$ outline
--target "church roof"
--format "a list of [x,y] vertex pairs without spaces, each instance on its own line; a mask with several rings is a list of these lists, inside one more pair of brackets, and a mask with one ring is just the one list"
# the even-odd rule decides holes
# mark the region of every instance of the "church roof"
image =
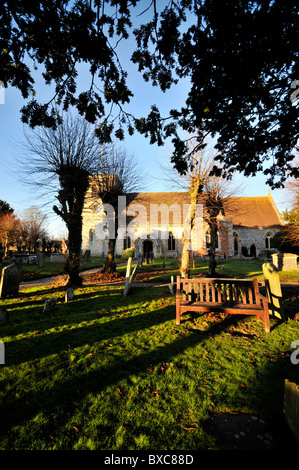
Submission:
[[252,227],[271,227],[284,225],[277,208],[270,194],[266,197],[237,197],[228,198],[226,202],[224,202],[224,207],[227,205],[224,216],[232,218],[233,224],[236,228],[237,226]]
[[[232,197],[223,199],[224,210],[225,210],[224,218],[231,218],[232,222],[235,227],[241,226],[246,227],[274,227],[284,225],[279,213],[270,193],[265,197]],[[140,204],[144,206],[147,212],[148,220],[150,215],[150,205],[155,204],[159,206],[164,203],[169,207],[173,204],[178,204],[181,208],[181,213],[184,204],[190,204],[190,194],[187,192],[147,192],[143,193],[132,193],[127,195],[127,203],[129,208],[133,204]],[[171,223],[171,214],[170,221]]]

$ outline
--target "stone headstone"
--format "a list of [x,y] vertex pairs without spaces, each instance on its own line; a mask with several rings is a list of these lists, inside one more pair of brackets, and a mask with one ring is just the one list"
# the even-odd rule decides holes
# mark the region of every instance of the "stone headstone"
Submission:
[[18,264],[20,265],[25,264],[29,264],[29,255],[25,254],[15,254],[11,260],[10,259],[10,264]]
[[45,302],[43,310],[44,313],[54,310],[54,309],[56,306],[58,299],[59,298],[50,298],[45,301]]
[[5,309],[1,308],[0,309],[0,325],[4,325],[9,323],[9,315],[7,311]]
[[265,283],[267,294],[269,301],[269,313],[274,316],[280,319],[285,320],[285,315],[284,311],[282,294],[279,275],[278,268],[271,263],[264,263],[262,266]]
[[1,340],[0,342],[0,364],[5,364],[5,347],[3,342]]
[[85,252],[83,256],[83,262],[85,263],[89,261],[90,259],[91,252],[88,248],[86,251],[85,249]]
[[38,252],[37,254],[38,264],[39,268],[43,268],[44,266],[44,254],[42,252]]
[[297,260],[298,256],[298,255],[290,253],[275,253],[271,255],[272,257],[273,264],[277,267],[279,271],[285,271],[298,270]]
[[284,404],[283,411],[287,422],[290,428],[299,444],[299,388],[297,384],[290,382],[286,379],[285,381],[284,398]]
[[123,295],[126,296],[129,288],[130,278],[131,273],[132,257],[129,257],[127,263],[126,275],[124,291]]
[[70,287],[66,289],[65,296],[65,302],[68,302],[74,299],[75,295],[74,297],[74,292],[72,287]]
[[142,255],[138,260],[136,265],[132,273],[131,272],[131,267],[132,259],[131,257],[128,259],[127,268],[125,285],[123,293],[123,297],[127,295],[132,284],[136,275],[137,271],[140,266],[142,262]]
[[8,297],[17,295],[19,291],[19,285],[22,278],[22,274],[20,269],[17,265],[13,264],[6,267],[2,270],[0,285],[0,298]]
[[29,255],[28,258],[28,264],[33,265],[37,264],[37,255]]
[[50,263],[55,264],[61,264],[66,263],[66,259],[67,259],[66,255],[62,253],[51,253],[50,258]]

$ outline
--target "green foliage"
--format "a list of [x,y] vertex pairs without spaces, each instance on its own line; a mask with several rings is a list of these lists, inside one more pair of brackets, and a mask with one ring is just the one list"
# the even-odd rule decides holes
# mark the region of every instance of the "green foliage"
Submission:
[[[227,176],[236,169],[248,176],[262,170],[263,161],[273,157],[273,165],[265,170],[271,186],[278,186],[293,159],[292,152],[298,137],[298,95],[295,82],[298,77],[298,16],[299,8],[297,0],[264,2],[244,0],[220,2],[216,0],[164,2],[151,2],[145,10],[142,0],[109,0],[89,2],[82,0],[71,2],[67,0],[13,3],[6,0],[0,6],[1,21],[0,36],[3,46],[1,50],[1,79],[6,85],[17,87],[27,101],[22,110],[22,120],[32,126],[55,127],[62,118],[51,107],[52,99],[45,104],[38,101],[34,87],[33,71],[28,64],[27,57],[31,59],[36,69],[40,66],[43,70],[42,78],[47,86],[54,81],[56,103],[66,110],[72,105],[90,122],[98,122],[97,135],[102,142],[111,142],[113,133],[122,141],[125,125],[130,135],[136,130],[150,138],[150,142],[162,145],[166,137],[172,137],[174,146],[173,161],[178,171],[183,172],[190,157],[176,130],[181,128],[192,134],[198,133],[198,146],[202,146],[204,135],[219,136],[217,142],[218,158],[224,164],[223,174]],[[190,85],[185,105],[180,109],[169,110],[168,119],[161,115],[157,106],[152,104],[148,117],[133,116],[124,108],[134,94],[127,86],[127,70],[115,45],[135,37],[131,58],[145,79],[165,92],[180,79],[186,79]],[[87,89],[77,93],[78,64],[86,62],[90,68],[90,78]],[[116,106],[120,113],[107,118],[105,104]]]
[[298,207],[295,207],[294,209],[288,210],[283,211],[282,216],[283,219],[286,224],[294,224],[299,225],[299,212]]
[[134,253],[135,253],[134,247],[130,247],[132,248],[128,248],[124,250],[121,256],[121,257],[123,260],[127,260],[130,257],[134,257]]
[[271,243],[273,248],[277,248],[280,252],[286,253],[290,253],[299,254],[299,246],[297,246],[293,245],[291,241],[285,239],[286,235],[286,230],[282,230],[274,234]]
[[162,253],[158,253],[156,257],[156,259],[164,259],[165,258],[163,254]]
[[0,200],[0,217],[8,213],[13,213],[14,211],[6,201]]

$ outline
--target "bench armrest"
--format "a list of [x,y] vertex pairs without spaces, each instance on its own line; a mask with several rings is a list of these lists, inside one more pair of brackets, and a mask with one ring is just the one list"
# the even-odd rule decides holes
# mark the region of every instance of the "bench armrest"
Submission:
[[266,304],[269,309],[268,305],[269,307],[269,299],[266,297],[260,294],[258,296],[259,300],[263,303],[261,304],[264,305]]

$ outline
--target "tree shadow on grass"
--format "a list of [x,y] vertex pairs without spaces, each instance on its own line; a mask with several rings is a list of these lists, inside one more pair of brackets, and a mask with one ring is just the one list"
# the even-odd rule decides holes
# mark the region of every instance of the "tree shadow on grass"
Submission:
[[[83,320],[88,321],[106,316],[105,305],[109,300],[109,296],[120,293],[116,290],[110,290],[108,295],[106,291],[101,291],[78,294],[73,301],[66,303],[64,299],[64,291],[62,297],[59,291],[52,291],[52,295],[46,295],[43,299],[20,302],[16,302],[13,304],[6,304],[2,306],[8,311],[10,318],[10,323],[1,327],[1,336],[14,336],[20,334],[24,334],[37,328],[39,332],[64,324],[69,325],[75,324]],[[58,301],[54,310],[44,313],[43,308],[46,299],[58,297]],[[81,314],[78,302],[82,302]],[[105,311],[99,314],[96,309]],[[74,316],[78,317],[75,320]]]
[[[110,305],[103,307],[104,312],[100,313],[96,312],[90,313],[91,305],[95,310],[94,301],[86,301],[85,308],[81,315],[77,311],[70,321],[66,321],[66,315],[60,309],[59,313],[53,313],[53,321],[49,325],[49,317],[44,328],[48,329],[59,325],[57,320],[58,316],[63,316],[60,321],[60,325],[64,325],[69,328],[62,331],[51,331],[48,335],[38,334],[34,337],[26,338],[8,342],[6,346],[6,363],[10,366],[38,359],[56,354],[71,348],[77,348],[87,344],[91,345],[95,342],[110,340],[116,337],[153,327],[173,318],[173,311],[166,307],[155,311],[138,314],[124,316],[117,318],[118,313],[116,309]],[[38,324],[38,333],[43,331],[43,326]],[[107,317],[107,321],[103,322],[96,321]],[[123,303],[129,307],[128,302]],[[64,309],[68,308],[68,304],[66,304]],[[86,322],[91,323],[86,326]]]
[[[0,413],[2,419],[0,435],[6,432],[11,427],[34,416],[40,412],[51,413],[57,408],[66,407],[68,415],[74,411],[78,400],[83,400],[85,396],[91,393],[101,393],[108,387],[123,379],[129,379],[132,374],[136,375],[146,373],[149,367],[166,359],[170,361],[187,349],[195,346],[209,336],[219,332],[219,324],[215,329],[211,326],[208,331],[200,334],[181,335],[178,331],[176,339],[172,342],[161,346],[149,351],[143,352],[130,358],[124,357],[103,367],[99,366],[96,370],[92,370],[67,376],[62,380],[53,384],[53,387],[40,391],[25,392],[21,398],[13,398],[0,406]],[[113,320],[105,332],[101,331],[103,325],[94,328],[90,327],[84,327],[84,335],[77,338],[78,343],[76,346],[76,337],[74,329],[67,334],[59,333],[55,335],[57,340],[59,339],[60,349],[66,348],[70,340],[74,347],[108,339],[113,341],[113,333],[122,331],[123,334],[148,328],[165,322],[173,317],[173,308],[166,308],[152,312],[152,316],[147,313],[136,316],[143,318],[129,317]],[[53,342],[42,344],[42,340],[39,341],[41,348],[37,351],[35,338],[22,341],[24,347],[29,348],[27,361],[57,353],[57,346]],[[8,352],[7,364],[12,365],[11,351],[7,348]],[[223,329],[231,324],[231,318],[223,321]],[[117,321],[118,327],[111,326]],[[37,354],[32,354],[34,350]],[[15,360],[14,364],[19,363]]]
[[[174,338],[167,343],[150,350],[144,350],[132,357],[119,357],[112,362],[103,366],[99,363],[95,367],[74,372],[70,371],[68,376],[68,363],[66,362],[66,375],[60,380],[53,383],[51,387],[36,391],[22,393],[22,397],[13,397],[1,405],[0,412],[2,423],[0,434],[5,434],[12,426],[16,426],[42,412],[46,415],[60,414],[60,425],[76,412],[80,403],[90,394],[99,394],[124,379],[130,384],[130,377],[147,374],[148,367],[154,367],[163,361],[171,362],[190,348],[195,348],[198,344],[229,330],[238,320],[237,316],[227,316],[220,322],[210,324],[205,331],[186,331],[183,324],[179,327],[175,327],[174,310],[173,306],[158,310],[120,318],[115,318],[102,325],[89,325],[81,328],[81,332],[74,330],[68,332],[54,333],[54,342],[40,344],[41,349],[37,352],[40,358],[57,353],[56,346],[56,340],[62,352],[70,340],[73,348],[76,342],[81,346],[100,341],[111,340],[115,337],[148,329],[173,319],[173,330]],[[279,427],[282,421],[276,419],[282,415],[283,386],[286,372],[285,364],[281,357],[267,365],[252,384],[250,391],[245,392],[259,397],[259,409],[265,408],[269,415],[274,410],[273,417]],[[34,342],[27,340],[21,344],[28,349],[28,360],[33,357],[32,352]],[[281,410],[275,409],[275,400],[281,403]],[[273,396],[269,397],[265,392],[269,389],[273,390]],[[112,423],[110,433],[114,431]]]

